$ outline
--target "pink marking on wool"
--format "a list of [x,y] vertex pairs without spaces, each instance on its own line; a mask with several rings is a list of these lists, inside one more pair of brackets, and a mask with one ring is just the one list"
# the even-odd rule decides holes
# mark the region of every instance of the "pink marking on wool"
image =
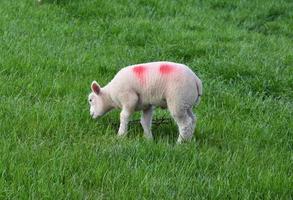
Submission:
[[146,68],[143,66],[139,66],[141,65],[137,66],[136,66],[132,68],[133,71],[135,75],[143,85],[145,82],[145,78]]
[[161,74],[167,75],[173,72],[174,72],[175,68],[174,66],[166,63],[167,64],[162,64],[160,65],[160,69],[159,70]]

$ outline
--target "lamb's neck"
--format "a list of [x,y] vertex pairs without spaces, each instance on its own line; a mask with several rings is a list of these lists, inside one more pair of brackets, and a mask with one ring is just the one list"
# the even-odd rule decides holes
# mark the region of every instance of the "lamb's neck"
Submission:
[[103,91],[105,95],[105,99],[106,97],[107,102],[109,102],[109,103],[113,108],[117,107],[115,104],[115,103],[111,97],[110,90],[110,84],[108,84],[102,88]]

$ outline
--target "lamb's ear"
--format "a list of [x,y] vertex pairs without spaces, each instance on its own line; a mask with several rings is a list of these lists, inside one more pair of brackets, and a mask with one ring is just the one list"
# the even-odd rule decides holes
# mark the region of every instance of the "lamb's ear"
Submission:
[[96,93],[98,95],[100,92],[100,88],[99,84],[95,81],[93,81],[91,85],[92,92]]

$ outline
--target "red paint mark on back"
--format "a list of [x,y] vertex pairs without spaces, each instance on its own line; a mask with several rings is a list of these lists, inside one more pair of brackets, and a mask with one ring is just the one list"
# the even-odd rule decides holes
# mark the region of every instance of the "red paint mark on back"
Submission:
[[175,67],[173,65],[165,63],[166,64],[161,64],[160,66],[160,70],[159,68],[160,73],[166,75],[172,73],[175,69]]
[[143,85],[145,83],[146,69],[144,66],[139,66],[141,65],[137,66],[136,66],[132,68],[133,71],[135,75]]

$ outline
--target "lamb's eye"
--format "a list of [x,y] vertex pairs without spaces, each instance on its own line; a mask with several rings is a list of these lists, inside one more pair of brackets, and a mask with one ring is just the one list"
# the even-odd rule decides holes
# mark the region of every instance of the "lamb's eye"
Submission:
[[89,102],[92,102],[92,99],[89,99]]

